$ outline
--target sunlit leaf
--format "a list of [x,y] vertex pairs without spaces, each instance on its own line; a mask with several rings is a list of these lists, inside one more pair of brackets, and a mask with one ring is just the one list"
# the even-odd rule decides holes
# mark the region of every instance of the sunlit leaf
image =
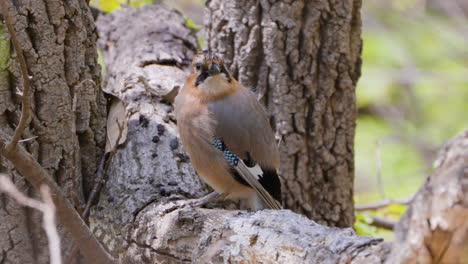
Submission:
[[202,26],[197,24],[191,19],[187,17],[185,17],[185,22],[186,26],[194,30],[195,31],[201,30]]
[[110,12],[118,8],[120,8],[120,1],[116,0],[99,0],[99,3],[98,8],[103,11],[106,12]]

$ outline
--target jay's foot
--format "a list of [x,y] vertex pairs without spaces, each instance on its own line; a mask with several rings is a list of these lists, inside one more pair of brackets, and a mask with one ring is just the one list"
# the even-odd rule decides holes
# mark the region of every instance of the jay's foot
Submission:
[[199,198],[182,201],[178,201],[180,202],[179,206],[182,207],[186,206],[197,207],[201,207],[207,204],[208,203],[216,201],[225,197],[226,196],[222,194],[218,194],[218,193],[214,191],[204,196]]

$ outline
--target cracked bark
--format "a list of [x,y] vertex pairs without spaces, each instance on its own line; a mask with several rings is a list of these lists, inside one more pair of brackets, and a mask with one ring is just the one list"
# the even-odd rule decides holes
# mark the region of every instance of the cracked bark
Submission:
[[[33,93],[31,100],[32,104],[33,119],[22,138],[37,136],[35,140],[23,143],[28,150],[57,182],[73,204],[79,209],[82,205],[88,186],[92,183],[105,142],[105,100],[100,89],[100,67],[97,63],[95,25],[90,11],[85,0],[58,1],[54,0],[29,0],[25,1],[13,1],[15,6],[9,10],[16,33],[28,65]],[[2,196],[0,207],[0,218],[3,222],[0,226],[0,251],[2,255],[3,263],[48,263],[47,241],[41,226],[41,217],[39,213],[20,207],[13,201]],[[16,92],[22,88],[21,74],[13,53],[12,58],[1,63],[0,93],[0,134],[5,138],[10,138],[18,122],[20,114],[20,98]],[[10,164],[0,158],[0,171],[13,175],[14,182],[21,191],[34,195],[32,186],[15,172]],[[62,248],[66,251],[73,244],[62,230]],[[5,52],[2,48],[2,60],[9,57],[10,48]],[[1,38],[5,39],[8,35],[2,30]]]
[[[178,12],[164,6],[156,5],[142,8],[125,8],[102,17],[98,22],[100,37],[99,43],[107,66],[106,90],[121,99],[128,112],[128,133],[126,142],[120,146],[109,169],[109,178],[98,203],[93,209],[90,219],[92,229],[112,254],[124,263],[383,263],[388,259],[388,263],[406,263],[394,258],[402,252],[400,248],[412,248],[411,240],[400,239],[401,244],[395,245],[393,255],[388,255],[393,246],[377,238],[356,235],[351,228],[327,227],[288,210],[248,212],[244,211],[180,207],[180,200],[197,197],[206,194],[206,188],[195,174],[182,148],[178,143],[173,110],[170,102],[175,90],[181,86],[188,72],[188,64],[195,51],[195,35],[184,24],[184,20]],[[466,180],[462,181],[450,173],[442,173],[440,180],[446,179],[456,191],[450,198],[463,199],[466,195]],[[396,229],[411,230],[421,223],[419,218],[412,221],[402,221]],[[466,164],[465,159],[451,159],[441,164]],[[428,186],[424,185],[419,193],[427,201],[432,200],[424,194]],[[420,203],[415,202],[412,216],[417,214]],[[459,242],[454,249],[459,253],[460,246]],[[419,243],[431,243],[428,239]],[[317,205],[318,210],[326,210]],[[433,200],[440,199],[436,195]],[[458,146],[455,142],[451,147]]]
[[468,263],[468,215],[468,130],[448,141],[440,150],[434,171],[427,179],[416,195],[408,209],[401,218],[395,230],[395,243],[387,263]]
[[207,193],[206,187],[195,173],[189,162],[188,157],[178,142],[176,127],[170,93],[182,86],[188,74],[188,67],[196,49],[196,41],[194,33],[185,26],[183,17],[178,13],[164,6],[147,6],[138,9],[124,8],[99,18],[97,22],[100,37],[98,44],[102,50],[106,66],[105,91],[118,97],[126,107],[128,131],[126,142],[118,149],[112,160],[107,173],[109,177],[100,195],[99,203],[92,209],[90,217],[90,225],[93,231],[104,243],[114,256],[125,254],[132,243],[129,234],[135,226],[135,220],[151,203],[198,197]]
[[[449,144],[444,150],[438,167],[418,193],[410,209],[397,227],[397,243],[389,256],[391,245],[369,236],[358,236],[349,228],[327,227],[287,210],[250,212],[243,211],[179,207],[176,200],[202,196],[208,191],[193,171],[178,140],[170,100],[187,75],[188,65],[196,47],[195,35],[184,25],[184,20],[178,12],[163,6],[155,5],[137,9],[125,8],[103,17],[98,24],[101,36],[100,43],[107,66],[106,91],[115,95],[125,104],[128,114],[128,139],[117,152],[108,172],[109,178],[97,205],[93,208],[90,222],[93,230],[113,255],[125,263],[277,263],[383,263],[387,257],[387,263],[430,263],[434,257],[442,263],[465,263],[463,253],[467,252],[466,223],[458,221],[466,219],[467,197],[467,131]],[[53,131],[63,130],[60,139],[75,148],[83,142],[70,139],[74,135],[73,124],[65,125],[61,111],[67,111],[80,129],[78,113],[71,113],[73,103],[71,90],[57,85],[57,78],[68,85],[66,74],[52,75],[52,69],[67,71],[68,56],[58,57],[52,53],[65,50],[59,43],[37,35],[35,40],[28,37],[34,31],[22,31],[29,24],[20,19],[19,28],[28,51],[26,55],[28,63],[36,62],[31,54],[45,45],[53,45],[58,50],[37,52],[37,57],[48,56],[50,61],[43,58],[42,72],[34,72],[43,78],[34,82],[36,103],[45,93],[58,102],[51,103],[58,109],[34,106],[36,117],[24,137],[41,133],[40,126],[54,121],[41,119],[53,110],[60,118],[53,125]],[[32,254],[34,244],[28,240],[31,235],[20,208],[4,197],[0,197],[0,215],[3,221],[0,229],[1,263],[42,263],[46,260],[44,244]],[[0,92],[7,97],[0,97],[0,136],[10,135],[18,118],[14,85],[1,75]],[[91,75],[97,84],[98,76],[91,31],[85,26],[80,28],[90,34],[91,45],[79,50],[89,50],[89,66],[78,67],[84,72],[79,76]],[[41,148],[45,145],[59,143],[39,138],[37,142],[28,143],[28,148],[41,162],[61,160],[65,158],[47,158]],[[55,167],[44,164],[49,171],[55,172],[58,179],[67,179],[72,172]],[[95,138],[100,134],[92,115],[99,116],[91,107],[89,126]],[[82,13],[73,10],[68,13],[53,12],[49,17],[79,15],[85,20]],[[22,190],[29,190],[29,185],[16,174],[13,179]],[[12,167],[2,159],[0,171],[8,171]],[[32,1],[29,7],[45,7],[38,1]],[[17,66],[12,65],[10,74],[18,77]],[[19,7],[20,14],[28,13],[28,7]],[[94,89],[97,106],[99,93]],[[97,155],[90,151],[80,155]],[[69,159],[61,163],[71,165]],[[30,16],[42,14],[40,10]],[[32,224],[41,222],[31,219]],[[64,147],[60,144],[53,149]],[[69,154],[62,150],[61,155]]]
[[156,5],[142,8],[124,8],[99,18],[97,23],[100,37],[99,43],[107,68],[105,90],[119,98],[127,108],[128,133],[126,142],[120,146],[108,170],[109,178],[90,217],[91,228],[111,253],[125,263],[236,263],[242,261],[272,263],[321,263],[332,262],[355,263],[381,263],[390,249],[388,244],[382,243],[381,239],[357,235],[350,229],[341,229],[323,226],[290,211],[263,211],[252,213],[244,211],[179,207],[176,200],[199,197],[207,193],[206,187],[194,172],[182,147],[177,140],[176,126],[169,94],[182,86],[189,70],[188,66],[195,51],[196,41],[194,33],[185,26],[183,17],[177,12],[164,6]]
[[352,225],[354,218],[353,206],[354,154],[353,146],[356,114],[355,99],[355,87],[360,74],[361,27],[360,14],[361,0],[330,1],[322,0],[307,1],[303,0],[262,0],[258,1],[238,0],[234,1],[210,0],[206,2],[207,9],[205,24],[208,48],[220,52],[236,77],[243,85],[256,91],[260,100],[267,108],[271,116],[271,121],[281,141],[281,175],[285,186],[283,194],[286,207],[303,214],[320,223],[331,226],[348,227]]

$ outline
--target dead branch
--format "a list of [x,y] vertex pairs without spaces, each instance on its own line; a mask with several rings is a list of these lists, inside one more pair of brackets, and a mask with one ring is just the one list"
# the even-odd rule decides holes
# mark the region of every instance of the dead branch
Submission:
[[378,140],[376,143],[376,159],[377,173],[376,178],[377,176],[377,183],[379,191],[382,197],[382,199],[385,199],[386,197],[384,190],[382,176],[382,171],[381,152],[381,142]]
[[38,136],[35,136],[25,139],[17,141],[20,143],[28,142],[36,139],[37,137]]
[[[140,8],[124,8],[100,18],[98,22],[104,59],[109,70],[105,90],[114,94],[124,103],[127,112],[128,136],[126,143],[119,148],[107,172],[111,175],[105,183],[97,205],[90,212],[90,227],[113,256],[126,263],[329,263],[353,263],[352,258],[362,259],[363,263],[381,263],[387,248],[380,239],[356,235],[352,229],[332,228],[317,224],[303,216],[287,210],[276,211],[268,210],[253,212],[216,209],[210,210],[199,208],[177,206],[177,201],[202,196],[206,193],[177,139],[177,132],[173,118],[173,109],[164,96],[181,87],[186,79],[189,63],[195,51],[196,40],[192,32],[185,27],[183,18],[176,11],[159,5]],[[135,44],[135,39],[146,40]],[[142,28],[140,23],[146,23],[147,27]],[[134,76],[129,82],[128,76]]]
[[372,222],[369,224],[380,228],[381,228],[389,230],[393,230],[395,225],[396,225],[397,221],[394,221],[396,220],[381,217],[377,217],[375,216],[373,217],[372,218]]
[[60,244],[60,240],[58,232],[56,228],[55,219],[55,215],[56,209],[51,196],[49,187],[46,185],[42,185],[40,189],[41,194],[43,198],[45,206],[43,211],[44,223],[44,228],[46,231],[50,245],[50,254],[51,264],[60,264],[61,262]]
[[96,181],[90,194],[85,208],[82,215],[83,219],[87,219],[92,204],[96,198],[102,188],[104,181],[105,183],[105,178],[106,172],[112,159],[116,152],[124,130],[124,125],[122,124],[116,119],[116,122],[119,129],[119,133],[116,141],[111,151],[103,156],[98,169]]
[[90,262],[103,263],[116,263],[107,253],[88,228],[75,209],[70,203],[58,186],[41,166],[22,146],[18,146],[17,144],[24,130],[28,125],[30,113],[30,102],[29,98],[30,82],[30,78],[25,60],[12,23],[8,10],[14,7],[9,0],[5,0],[0,2],[0,7],[11,37],[11,40],[16,51],[21,68],[23,80],[22,105],[21,118],[11,141],[7,145],[5,139],[0,138],[0,154],[6,157],[25,178],[34,186],[36,190],[40,190],[43,183],[51,189],[55,204],[57,205],[57,212],[59,220],[73,237],[76,243],[80,248],[84,255]]
[[52,179],[45,170],[21,145],[9,151],[5,151],[5,140],[0,138],[0,154],[7,158],[22,175],[33,185],[36,190],[40,190],[40,186],[44,184],[48,186],[51,190],[53,200],[57,208],[57,215],[59,220],[65,228],[70,233],[84,255],[90,262],[97,263],[110,264],[115,262],[105,250],[88,228],[84,221],[71,204],[63,193],[60,188]]
[[23,86],[21,116],[20,122],[16,128],[12,140],[7,145],[4,139],[0,139],[0,153],[13,163],[16,169],[34,186],[36,190],[40,190],[41,186],[45,184],[51,189],[57,209],[58,216],[61,222],[72,235],[76,242],[87,259],[90,261],[101,263],[115,263],[115,262],[96,239],[73,207],[58,186],[36,160],[26,151],[22,147],[17,145],[20,138],[29,121],[30,110],[29,89],[30,91],[29,75],[26,63],[8,12],[8,9],[14,7],[9,0],[0,1],[0,7],[11,37],[11,40],[16,51],[21,68],[23,80]]
[[51,264],[61,264],[60,242],[60,238],[56,227],[55,218],[55,206],[52,199],[51,195],[50,190],[46,185],[42,185],[40,189],[41,195],[44,201],[44,202],[39,201],[28,197],[19,191],[7,176],[3,174],[0,174],[0,191],[4,192],[21,204],[38,210],[43,213],[43,227],[47,235],[49,243],[49,247],[50,261]]
[[13,137],[9,144],[6,147],[6,151],[8,152],[14,149],[19,141],[24,130],[28,126],[30,114],[30,99],[29,95],[30,87],[30,76],[28,72],[27,64],[22,52],[21,46],[18,41],[16,35],[8,10],[10,8],[14,8],[13,4],[8,0],[4,0],[0,2],[0,7],[7,27],[9,32],[11,41],[16,52],[19,64],[21,69],[23,82],[23,89],[21,98],[22,100],[22,107],[20,120]]
[[356,204],[355,206],[355,210],[358,211],[364,211],[375,210],[388,206],[392,204],[396,204],[405,205],[409,204],[412,200],[414,196],[414,194],[410,196],[405,198],[396,200],[392,199],[385,199],[381,201],[375,203],[363,204]]

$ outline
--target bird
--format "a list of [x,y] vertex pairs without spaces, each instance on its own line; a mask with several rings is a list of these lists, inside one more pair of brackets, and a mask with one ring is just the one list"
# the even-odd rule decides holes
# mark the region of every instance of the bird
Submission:
[[191,73],[175,99],[174,106],[178,129],[181,142],[190,159],[195,170],[204,181],[216,191],[211,194],[207,195],[205,200],[201,199],[202,203],[218,194],[230,200],[246,199],[252,210],[269,209],[282,209],[281,182],[278,173],[280,162],[280,156],[277,143],[265,109],[257,100],[254,93],[240,84],[227,69],[223,60],[216,52],[205,50],[196,54],[191,64]]

